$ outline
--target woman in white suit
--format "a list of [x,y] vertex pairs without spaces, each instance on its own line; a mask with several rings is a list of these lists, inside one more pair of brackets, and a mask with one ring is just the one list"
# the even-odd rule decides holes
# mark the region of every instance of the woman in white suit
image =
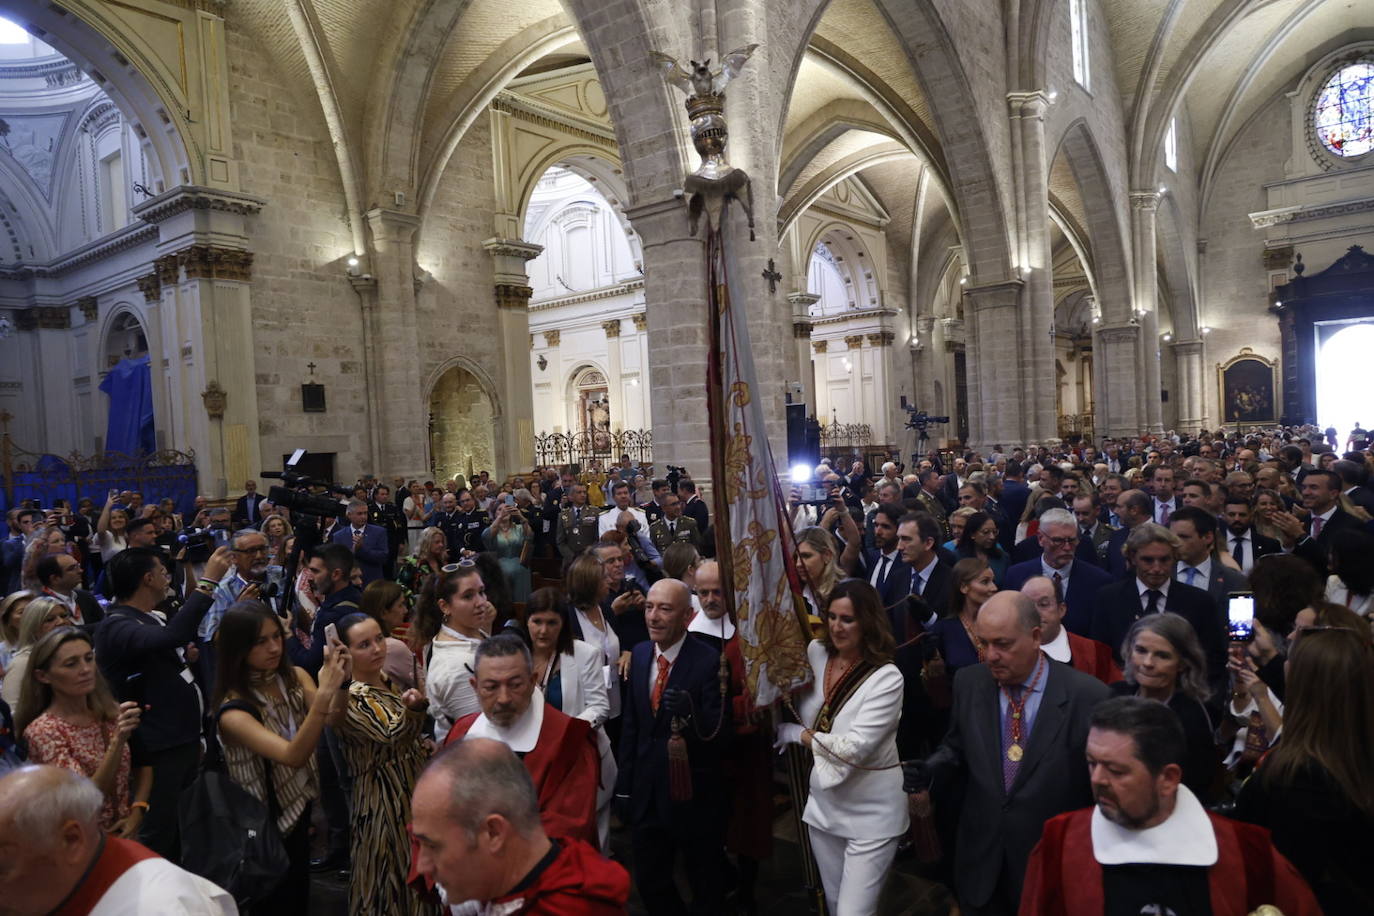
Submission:
[[778,728],[777,747],[796,742],[812,751],[814,763],[810,778],[810,794],[803,816],[824,886],[829,912],[837,916],[866,916],[875,912],[881,887],[908,826],[907,806],[902,803],[902,778],[895,738],[902,707],[903,677],[892,661],[896,647],[877,591],[862,579],[843,579],[830,595],[823,636],[808,646],[808,657],[814,673],[812,684],[799,695],[798,711],[803,724],[787,723]]
[[610,806],[617,770],[610,744],[603,727],[609,715],[610,705],[601,651],[589,644],[573,638],[567,612],[556,589],[547,587],[534,591],[526,605],[524,622],[530,638],[535,676],[546,702],[568,715],[588,721],[594,729],[601,761],[601,781],[598,793],[598,828],[603,852],[608,848]]

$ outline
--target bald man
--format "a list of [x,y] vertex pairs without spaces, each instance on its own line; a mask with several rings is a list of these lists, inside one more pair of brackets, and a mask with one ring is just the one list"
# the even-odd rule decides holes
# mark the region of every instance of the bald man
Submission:
[[603,858],[586,841],[548,836],[542,827],[538,799],[527,769],[504,742],[474,736],[449,745],[424,769],[412,797],[412,832],[417,841],[416,869],[430,881],[439,885],[450,903],[476,901],[484,911],[508,914],[580,914],[602,916],[625,913],[630,880],[622,867]]
[[[645,601],[645,621],[650,639],[634,646],[622,722],[616,802],[622,821],[633,830],[635,883],[650,915],[688,912],[674,881],[674,866],[679,852],[684,856],[693,912],[718,912],[723,905],[722,848],[728,811],[728,793],[723,777],[722,754],[733,728],[718,679],[720,653],[715,647],[686,633],[691,607],[688,586],[675,579],[661,579],[651,587]],[[690,779],[670,782],[669,740],[677,732],[686,742]]]
[[950,727],[941,746],[929,759],[905,764],[907,792],[918,792],[957,783],[962,774],[968,786],[960,817],[954,864],[955,882],[961,910],[970,916],[1009,916],[1017,912],[1027,861],[1047,819],[1092,802],[1083,760],[1091,708],[1110,693],[1104,684],[1070,667],[1052,662],[1041,650],[1041,619],[1032,599],[1016,591],[995,593],[979,610],[975,623],[977,635],[986,644],[986,662],[960,669],[954,679]]
[[103,916],[132,916],[155,913],[176,913],[191,916],[235,916],[238,910],[233,897],[219,887],[170,863],[139,843],[104,834],[99,825],[105,795],[94,783],[75,771],[53,766],[31,766],[13,770],[0,780],[0,911],[11,916],[33,916],[99,913]]

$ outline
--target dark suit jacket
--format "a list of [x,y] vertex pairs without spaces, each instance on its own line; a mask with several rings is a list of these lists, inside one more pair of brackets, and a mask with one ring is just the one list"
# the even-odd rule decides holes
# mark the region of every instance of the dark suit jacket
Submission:
[[1001,497],[999,501],[1007,516],[1012,522],[1013,532],[1023,513],[1029,497],[1029,486],[1022,480],[1005,479],[1002,485]]
[[[931,572],[929,580],[920,596],[930,611],[936,615],[943,614],[948,609],[953,567],[939,559]],[[905,580],[898,579],[893,585],[893,593],[898,601],[907,595],[916,593],[913,587],[916,571],[911,569],[909,565],[903,564],[907,571]],[[894,630],[894,634],[899,644],[904,641],[900,630]]]
[[[1253,525],[1248,529],[1247,535],[1250,540],[1254,562],[1265,556],[1282,553],[1282,544],[1276,539],[1267,537],[1259,533]],[[1229,528],[1224,527],[1218,531],[1218,549],[1230,553],[1232,549],[1232,533]]]
[[[718,678],[720,653],[704,640],[686,638],[669,673],[667,687],[684,689],[690,694],[694,712],[682,734],[686,741],[692,777],[693,800],[683,803],[671,801],[669,786],[668,744],[673,716],[662,706],[656,714],[651,711],[651,669],[654,665],[654,643],[647,640],[635,646],[622,716],[616,796],[628,798],[630,826],[650,824],[671,829],[682,825],[686,819],[710,819],[718,817],[728,795],[723,780],[721,754],[731,734],[731,717],[723,707]],[[714,732],[713,741],[702,740]]]
[[[1249,589],[1248,578],[1242,573],[1224,565],[1214,557],[1209,579],[1204,583],[1200,578],[1195,576],[1194,586],[1205,589],[1215,604],[1219,621],[1224,628],[1227,622],[1227,609],[1229,601],[1229,593],[1233,591],[1245,591]],[[1186,576],[1182,575],[1183,565],[1180,561],[1176,581],[1186,581]]]
[[1319,535],[1315,538],[1310,537],[1311,521],[1307,522],[1309,535],[1304,536],[1293,549],[1293,553],[1306,559],[1322,576],[1329,575],[1329,556],[1331,541],[1337,533],[1343,530],[1363,530],[1363,524],[1353,516],[1337,506],[1334,512],[1324,525]]
[[[1068,593],[1065,597],[1067,609],[1063,624],[1071,633],[1089,638],[1094,602],[1098,591],[1112,582],[1110,575],[1095,566],[1082,562],[1076,557],[1071,569],[1068,584]],[[1038,558],[1011,566],[1004,577],[1003,590],[1019,590],[1028,579],[1043,574],[1042,561]]]
[[74,590],[73,597],[82,617],[82,628],[89,632],[94,632],[95,626],[104,618],[104,611],[99,602],[91,592],[80,588]]
[[1348,491],[1347,496],[1355,505],[1359,506],[1374,515],[1374,492],[1367,487],[1363,486],[1356,486]]
[[1107,542],[1100,556],[1108,573],[1115,579],[1123,579],[1131,575],[1132,570],[1128,564],[1124,555],[1124,546],[1131,529],[1123,527],[1114,532]]
[[[911,577],[910,567],[902,560],[899,552],[890,564],[886,575],[879,583],[877,587],[884,607],[889,607],[907,595]],[[870,581],[874,572],[881,564],[882,554],[876,549],[864,549],[861,555],[862,565],[858,575],[866,581]]]
[[[236,528],[248,525],[248,509],[249,495],[245,494],[236,501],[235,506],[231,514],[232,523]],[[252,500],[254,511],[253,525],[260,526],[262,522],[262,516],[260,505],[265,499],[264,495],[259,493],[253,495]]]
[[[1174,581],[1169,586],[1163,610],[1179,614],[1190,622],[1197,634],[1208,665],[1208,680],[1216,696],[1225,696],[1227,676],[1226,663],[1227,640],[1224,616],[1219,617],[1213,600],[1205,590]],[[1122,644],[1132,624],[1145,613],[1138,589],[1137,578],[1133,575],[1127,579],[1107,585],[1098,591],[1089,637],[1104,643],[1112,649],[1118,663],[1123,662],[1120,653]]]
[[1092,803],[1084,757],[1090,711],[1110,694],[1105,684],[1068,666],[1046,659],[1045,690],[1035,717],[1018,774],[1009,792],[1003,786],[999,688],[984,663],[964,668],[955,673],[949,731],[939,749],[928,759],[937,806],[942,788],[960,774],[967,776],[968,786],[962,806],[955,855],[955,881],[960,903],[973,907],[984,906],[992,896],[1004,869],[1015,900],[1019,895],[1029,857],[1048,818]]
[[[383,567],[390,554],[390,543],[385,529],[378,525],[368,524],[364,526],[362,544],[354,551],[355,559],[361,568],[364,586],[383,577]],[[330,537],[330,541],[352,549],[352,525],[345,524],[336,528]]]

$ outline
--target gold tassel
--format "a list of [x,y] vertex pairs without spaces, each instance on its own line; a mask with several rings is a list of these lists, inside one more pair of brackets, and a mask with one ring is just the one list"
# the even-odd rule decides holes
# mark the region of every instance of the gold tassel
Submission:
[[687,745],[682,735],[683,719],[674,716],[671,723],[672,734],[668,742],[667,751],[669,774],[670,799],[675,802],[684,802],[692,800],[693,794],[691,773]]

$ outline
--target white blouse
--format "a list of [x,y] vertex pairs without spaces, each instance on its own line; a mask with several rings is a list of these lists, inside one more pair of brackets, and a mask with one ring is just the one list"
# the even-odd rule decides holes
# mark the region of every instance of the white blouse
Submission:
[[431,653],[426,676],[427,695],[431,702],[430,711],[435,721],[435,740],[442,744],[454,722],[466,715],[480,711],[480,705],[470,681],[472,677],[476,650],[481,640],[461,636],[458,640],[434,640],[431,644]]
[[[814,763],[810,779],[810,796],[802,819],[808,824],[833,835],[853,839],[885,839],[905,834],[909,824],[907,806],[903,802],[902,777],[895,737],[902,709],[904,678],[891,662],[873,671],[833,718],[831,731],[811,737]],[[804,728],[811,729],[823,704],[825,669],[829,656],[822,642],[814,639],[807,649],[814,676],[811,687],[801,696],[798,709]],[[850,764],[882,769],[860,769]]]
[[619,660],[621,652],[619,639],[610,622],[603,613],[604,631],[598,629],[581,609],[573,608],[582,631],[582,640],[595,649],[601,657],[602,677],[607,690],[608,708],[607,718],[617,718],[621,712],[621,694],[619,674]]

